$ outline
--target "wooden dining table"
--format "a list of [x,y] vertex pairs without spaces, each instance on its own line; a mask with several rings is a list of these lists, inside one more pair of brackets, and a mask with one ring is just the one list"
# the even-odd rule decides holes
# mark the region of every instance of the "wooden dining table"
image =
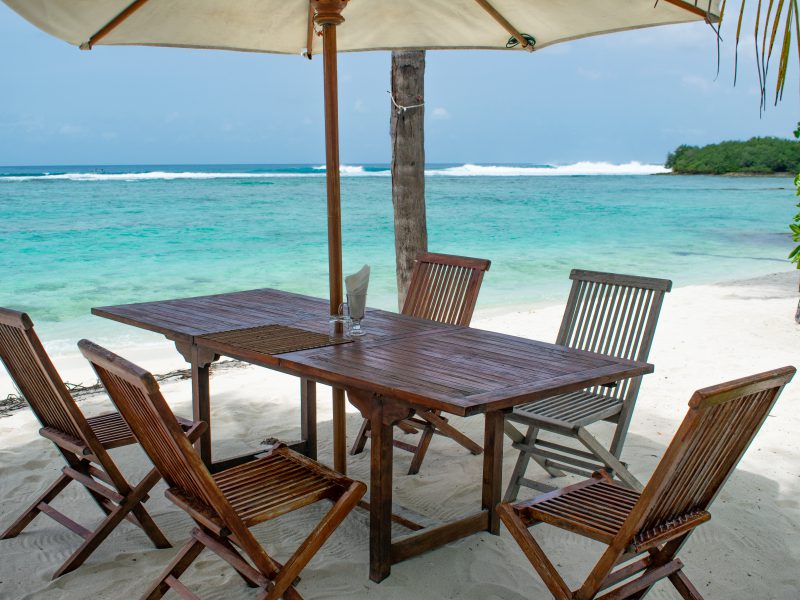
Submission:
[[[651,364],[614,358],[539,341],[474,328],[444,324],[380,310],[368,310],[364,325],[367,335],[351,340],[328,339],[328,302],[322,299],[273,289],[261,289],[207,296],[93,308],[93,314],[166,335],[192,366],[194,418],[208,422],[210,428],[198,444],[202,458],[213,471],[250,458],[246,456],[216,462],[212,460],[209,367],[216,358],[226,356],[297,376],[301,381],[300,403],[302,439],[291,446],[310,456],[316,457],[316,382],[346,390],[351,403],[371,422],[370,509],[370,578],[377,583],[389,575],[392,565],[482,530],[499,534],[499,521],[495,509],[501,500],[504,415],[517,405],[595,385],[607,384],[654,371]],[[465,517],[443,524],[413,527],[413,532],[392,540],[392,500],[393,426],[418,411],[432,409],[463,417],[485,415],[481,507]],[[277,336],[300,340],[305,349],[276,346],[270,338]],[[334,452],[346,452],[346,440],[334,438]]]

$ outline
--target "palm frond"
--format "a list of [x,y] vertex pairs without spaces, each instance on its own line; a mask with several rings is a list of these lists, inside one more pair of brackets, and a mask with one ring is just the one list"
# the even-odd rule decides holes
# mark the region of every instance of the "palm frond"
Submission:
[[[756,68],[760,93],[760,110],[766,109],[766,92],[770,75],[769,67],[773,58],[773,53],[777,54],[778,68],[775,77],[775,104],[782,99],[788,69],[792,42],[798,47],[798,62],[800,65],[800,12],[798,8],[798,0],[758,0],[755,10],[755,21],[753,34]],[[741,36],[745,10],[747,6],[746,0],[741,0],[736,31],[734,65],[734,85],[737,85],[739,58],[738,52]],[[728,0],[722,0],[720,12],[723,17]]]
[[791,28],[793,19],[796,16],[790,4],[786,17],[779,63],[778,72],[776,83],[775,104],[782,98],[785,85],[786,72],[788,65],[789,53],[791,42],[792,29]]

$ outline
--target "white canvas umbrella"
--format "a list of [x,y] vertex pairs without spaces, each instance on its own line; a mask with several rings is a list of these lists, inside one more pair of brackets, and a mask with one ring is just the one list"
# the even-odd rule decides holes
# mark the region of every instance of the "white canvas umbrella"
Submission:
[[327,21],[340,14],[348,23],[337,31],[338,51],[409,49],[504,49],[510,36],[521,32],[535,37],[537,49],[559,42],[615,31],[690,21],[718,15],[717,2],[708,0],[350,0],[258,0],[3,0],[14,10],[41,29],[76,46],[101,44],[170,46],[297,54],[309,47],[315,52],[321,51],[322,41],[311,35],[313,28],[309,3],[324,14]]
[[[337,312],[342,300],[342,265],[338,126],[337,51],[420,49],[458,49],[535,50],[552,44],[610,32],[700,20],[717,21],[719,17],[719,0],[350,0],[114,0],[3,0],[7,5],[42,30],[85,50],[98,45],[140,45],[231,50],[287,54],[323,54],[325,102],[330,305],[331,315]],[[344,454],[336,455],[335,467],[344,471]],[[336,392],[333,408],[343,404],[343,392]],[[343,427],[343,412],[335,422],[335,431]]]

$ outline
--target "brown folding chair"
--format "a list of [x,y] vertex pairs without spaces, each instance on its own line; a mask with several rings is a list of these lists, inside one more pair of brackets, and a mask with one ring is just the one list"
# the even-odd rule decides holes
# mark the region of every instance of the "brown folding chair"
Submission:
[[[642,378],[637,378],[542,399],[516,407],[506,417],[504,429],[519,454],[504,497],[505,502],[516,500],[521,485],[549,492],[555,487],[524,477],[531,459],[553,477],[564,477],[564,471],[586,476],[599,469],[603,469],[632,488],[641,490],[641,485],[620,459]],[[671,280],[579,270],[572,270],[570,277],[573,282],[556,342],[561,345],[616,357],[647,362],[664,297],[671,288]],[[603,420],[616,424],[610,446],[606,447],[586,427]],[[540,438],[541,431],[574,439],[577,443],[571,446]],[[514,427],[511,422],[528,426],[525,434]]]
[[[415,262],[407,295],[401,312],[405,315],[451,324],[469,326],[474,311],[484,274],[492,263],[488,260],[442,254],[422,253]],[[453,439],[475,455],[482,453],[482,447],[452,426],[439,410],[418,411],[417,416],[401,421],[397,426],[407,433],[416,433],[421,429],[421,436],[417,445],[398,440],[392,441],[396,447],[414,454],[408,474],[418,473],[434,433]],[[369,419],[364,419],[351,451],[351,456],[362,452],[370,433]]]
[[[702,595],[682,571],[684,565],[677,555],[695,528],[710,519],[709,508],[765,420],[783,388],[797,371],[792,366],[779,369],[699,390],[691,398],[687,414],[646,487],[640,492],[622,486],[602,471],[587,480],[518,504],[502,503],[498,509],[500,517],[556,599],[605,599],[642,598],[656,582],[667,577],[685,600],[702,600]],[[608,546],[580,588],[572,592],[527,528],[539,523],[547,523],[598,541]]]
[[[231,565],[250,587],[261,587],[265,591],[258,597],[265,600],[302,598],[293,586],[300,572],[360,500],[366,491],[365,483],[351,480],[282,445],[275,446],[262,457],[211,475],[187,436],[181,429],[150,373],[87,340],[83,340],[78,344],[85,357],[90,361],[113,401],[168,485],[166,497],[186,512],[197,523],[190,539],[141,598],[151,600],[160,598],[171,588],[184,598],[198,598],[178,579],[206,547]],[[284,566],[267,553],[248,528],[324,499],[334,504]]]
[[[111,413],[87,419],[80,410],[51,362],[34,330],[32,320],[24,313],[0,308],[0,357],[19,390],[41,423],[40,434],[54,443],[67,464],[57,479],[0,537],[6,539],[17,537],[40,513],[45,514],[85,540],[54,574],[54,579],[80,566],[124,518],[140,526],[158,549],[171,546],[143,506],[149,491],[161,478],[154,468],[135,486],[128,483],[110,456],[108,450],[137,443],[135,437],[118,413]],[[82,484],[104,514],[104,519],[93,531],[77,523],[50,504],[73,480]]]

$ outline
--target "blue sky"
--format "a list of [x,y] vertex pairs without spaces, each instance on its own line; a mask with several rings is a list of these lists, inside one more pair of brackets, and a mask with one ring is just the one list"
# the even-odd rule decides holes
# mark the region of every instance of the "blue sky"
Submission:
[[[667,153],[680,143],[700,144],[759,135],[789,136],[800,118],[797,67],[793,58],[784,101],[759,118],[757,80],[749,27],[741,45],[738,86],[733,87],[733,19],[724,27],[720,77],[716,78],[716,39],[706,24],[663,27],[590,38],[527,53],[446,51],[428,52],[426,78],[426,150],[428,162],[569,164],[577,161],[644,162],[662,163]],[[0,2],[0,65],[4,84],[0,102],[0,165],[74,164],[323,163],[324,143],[321,60],[297,57],[178,49],[99,47],[84,53],[36,29]],[[340,91],[341,159],[346,165],[389,161],[389,53],[340,54]]]

